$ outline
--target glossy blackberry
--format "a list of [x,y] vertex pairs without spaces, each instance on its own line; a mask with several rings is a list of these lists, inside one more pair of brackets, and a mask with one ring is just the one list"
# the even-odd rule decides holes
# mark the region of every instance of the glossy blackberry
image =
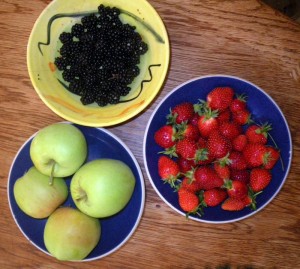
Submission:
[[61,43],[66,44],[64,43],[72,42],[73,38],[72,34],[71,33],[63,32],[64,33],[60,34],[59,38],[61,42]]
[[100,106],[105,106],[108,104],[117,104],[120,100],[120,96],[126,96],[131,90],[130,85],[140,72],[138,65],[140,62],[140,57],[147,52],[148,48],[147,44],[143,40],[139,33],[135,31],[137,27],[127,24],[123,24],[119,18],[120,10],[114,7],[100,5],[98,8],[98,15],[93,14],[82,17],[81,22],[72,26],[70,33],[62,33],[60,37],[62,44],[60,51],[60,56],[56,58],[54,62],[58,69],[62,71],[62,77],[68,84],[70,92],[80,95],[82,104],[86,105],[95,102]]
[[80,81],[75,79],[75,81],[74,79],[71,83],[70,81],[69,87],[69,91],[73,93],[78,95],[82,95],[82,85]]
[[64,58],[62,57],[57,57],[54,62],[55,65],[57,66],[58,70],[62,70],[61,71],[65,69],[67,66],[67,64]]
[[73,25],[71,29],[71,33],[74,37],[79,38],[82,34],[84,31],[84,26],[82,24],[76,23],[78,24]]

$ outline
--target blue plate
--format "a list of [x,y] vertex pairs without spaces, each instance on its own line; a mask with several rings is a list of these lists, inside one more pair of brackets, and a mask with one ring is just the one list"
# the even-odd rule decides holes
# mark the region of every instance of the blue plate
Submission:
[[[129,149],[118,137],[106,130],[101,128],[84,127],[79,125],[74,125],[84,133],[88,146],[88,155],[87,162],[99,158],[109,158],[121,160],[131,168],[136,178],[136,183],[133,195],[126,207],[120,213],[108,218],[100,219],[102,232],[100,240],[96,248],[82,261],[88,261],[98,259],[108,255],[120,248],[131,236],[136,229],[140,220],[144,209],[145,195],[145,189],[143,176],[139,166],[134,156]],[[38,220],[28,216],[20,210],[16,203],[13,193],[13,188],[15,181],[23,175],[33,164],[29,156],[30,145],[34,135],[26,141],[17,154],[12,164],[9,175],[8,182],[8,197],[11,211],[17,225],[26,238],[41,251],[50,255],[46,249],[43,240],[43,235],[46,219]],[[64,205],[75,207],[70,194]],[[71,177],[65,179],[69,187]]]
[[[223,86],[228,86],[233,88],[237,94],[245,93],[248,97],[247,104],[254,120],[263,123],[267,122],[272,123],[272,130],[270,133],[276,142],[280,150],[284,167],[284,171],[279,161],[272,171],[273,179],[267,188],[257,198],[257,211],[251,211],[250,207],[238,212],[225,211],[218,207],[205,208],[203,217],[194,216],[190,216],[191,219],[202,222],[215,223],[225,223],[237,221],[253,215],[265,207],[278,193],[282,187],[286,179],[290,169],[292,154],[292,143],[291,136],[287,122],[279,107],[269,95],[257,86],[247,81],[237,77],[221,75],[215,75],[213,76],[206,76],[193,79],[184,83],[173,90],[166,96],[155,109],[148,122],[144,138],[143,149],[143,155],[147,174],[153,187],[162,200],[181,215],[186,215],[179,207],[177,193],[172,190],[169,185],[163,183],[158,174],[157,164],[159,156],[158,152],[163,149],[154,142],[154,133],[162,126],[166,123],[166,116],[169,112],[171,108],[180,103],[186,101],[197,103],[199,99],[205,99],[209,91],[216,87]],[[270,140],[268,144],[273,144]]]

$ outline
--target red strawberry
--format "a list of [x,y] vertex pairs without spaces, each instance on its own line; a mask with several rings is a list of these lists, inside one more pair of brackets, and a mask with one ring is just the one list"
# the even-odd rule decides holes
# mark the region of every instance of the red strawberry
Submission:
[[255,168],[251,170],[250,175],[250,181],[249,185],[251,189],[255,192],[259,192],[265,189],[269,184],[271,182],[272,176],[269,170],[262,168]]
[[243,125],[247,124],[251,122],[251,116],[250,112],[246,109],[245,109],[243,110],[242,110],[232,114],[233,121],[241,125]]
[[236,199],[231,197],[229,197],[222,203],[221,207],[223,210],[230,211],[239,211],[245,208],[246,206],[245,202],[244,201],[240,199]]
[[178,178],[180,171],[178,164],[175,161],[168,157],[163,155],[164,156],[160,156],[158,162],[158,172],[160,177],[166,182],[167,182],[173,187],[175,182],[179,179]]
[[210,110],[207,110],[205,114],[200,116],[198,122],[198,128],[201,136],[205,138],[207,138],[212,131],[218,129],[219,126],[216,118],[218,114],[217,113],[216,111],[213,111],[209,109]]
[[272,129],[270,124],[265,124],[261,126],[254,124],[248,127],[245,133],[249,142],[252,143],[253,143],[267,144],[268,132]]
[[227,121],[220,124],[219,129],[220,133],[227,138],[231,140],[232,140],[242,133],[242,129],[240,125],[236,124],[235,122],[231,122]]
[[198,184],[194,178],[184,177],[180,186],[180,188],[184,188],[189,191],[195,193],[200,190],[199,184]]
[[230,140],[220,134],[218,130],[214,130],[209,136],[207,142],[207,146],[209,153],[213,156],[211,157],[220,158],[225,157],[227,153],[231,151],[232,146]]
[[230,170],[229,166],[231,161],[230,160],[227,155],[221,159],[218,159],[218,160],[214,162],[213,167],[216,172],[219,176],[220,177],[224,180],[231,178],[230,177]]
[[192,103],[188,102],[184,102],[175,106],[175,107],[171,109],[171,113],[167,116],[168,122],[168,123],[173,124],[180,124],[183,122],[187,122],[191,120],[191,119],[194,115],[194,108]]
[[247,167],[247,163],[242,153],[237,151],[231,151],[229,155],[230,164],[229,165],[231,169],[240,170],[245,170]]
[[190,120],[190,122],[189,120],[190,124],[197,126],[198,124],[199,117],[200,117],[198,113],[194,113],[194,114]]
[[248,143],[245,147],[243,151],[243,155],[247,163],[249,168],[257,167],[263,165],[264,161],[264,156],[266,152],[266,148],[264,145],[260,144],[258,144]]
[[184,211],[190,214],[192,213],[196,213],[198,211],[200,202],[198,196],[192,192],[191,192],[184,188],[180,188],[178,191],[178,197],[179,205],[183,211]]
[[186,138],[183,139],[178,141],[176,145],[176,151],[177,155],[183,158],[188,159],[195,159],[196,157],[198,147],[196,142]]
[[200,166],[195,170],[194,175],[194,177],[197,182],[198,182],[200,189],[206,190],[211,189],[218,187],[221,187],[223,184],[224,183],[222,178],[220,178],[216,172],[215,173],[214,169],[208,166]]
[[229,108],[226,109],[218,114],[217,119],[220,125],[223,121],[224,122],[230,121],[231,117],[231,110],[230,112]]
[[207,94],[207,105],[213,110],[223,111],[230,106],[231,103],[233,99],[234,93],[233,89],[229,87],[217,87]]
[[245,134],[241,134],[239,135],[235,138],[233,139],[232,144],[233,150],[239,151],[243,151],[243,150],[248,142],[248,140]]
[[271,146],[267,146],[266,148],[266,152],[264,156],[264,168],[267,169],[272,169],[280,158],[280,154],[279,150]]
[[179,164],[180,172],[183,174],[189,171],[194,167],[196,166],[196,164],[195,160],[191,159],[190,160],[180,157],[177,160],[178,166]]
[[205,206],[212,207],[216,206],[220,204],[227,198],[227,194],[226,191],[220,188],[215,188],[209,190],[203,191],[203,201]]
[[239,95],[238,94],[237,98],[236,98],[231,102],[230,109],[232,113],[235,113],[242,110],[246,109],[246,101],[247,97],[243,94]]
[[179,139],[187,138],[193,141],[198,141],[199,137],[200,137],[200,133],[198,127],[192,124],[190,124],[185,122],[177,126],[178,130],[176,137]]
[[244,182],[246,184],[248,184],[250,179],[250,174],[248,170],[231,170],[230,173],[231,177],[229,177],[233,180]]
[[225,180],[224,186],[227,190],[227,192],[229,196],[230,197],[238,199],[242,199],[246,197],[248,193],[248,189],[246,184],[240,181],[228,180],[226,182]]
[[160,146],[166,149],[167,148],[169,148],[175,145],[176,142],[175,137],[176,132],[175,128],[169,125],[165,125],[163,126],[155,132],[154,137],[156,143]]

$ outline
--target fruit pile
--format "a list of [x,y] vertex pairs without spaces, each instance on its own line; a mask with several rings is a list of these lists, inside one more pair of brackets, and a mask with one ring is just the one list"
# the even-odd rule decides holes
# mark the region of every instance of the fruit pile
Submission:
[[95,102],[100,106],[105,106],[108,104],[117,104],[121,96],[125,96],[132,90],[129,86],[132,82],[140,73],[139,65],[141,56],[147,52],[148,46],[142,39],[141,35],[135,31],[136,27],[122,22],[119,17],[120,13],[120,9],[113,7],[105,6],[101,4],[98,8],[98,14],[92,14],[82,17],[81,22],[73,25],[71,31],[61,33],[59,38],[62,43],[60,50],[60,55],[56,57],[54,62],[57,68],[61,71],[64,81],[68,83],[67,89],[71,92],[80,96],[83,105],[87,105]]
[[171,108],[165,125],[160,127],[154,134],[154,140],[162,149],[158,161],[158,173],[162,180],[178,193],[178,201],[181,208],[187,215],[194,214],[202,216],[206,207],[220,206],[223,210],[232,211],[239,211],[247,207],[256,210],[256,197],[268,186],[272,179],[272,168],[280,159],[280,152],[274,140],[269,133],[272,128],[270,123],[258,124],[252,119],[250,110],[247,105],[247,98],[246,94],[237,95],[231,87],[218,87],[211,90],[206,97],[206,100],[200,100],[196,103],[188,102],[183,102]]
[[[129,166],[121,161],[112,159],[96,159],[86,162],[88,151],[88,145],[84,135],[76,126],[66,123],[56,123],[41,129],[34,137],[30,145],[30,155],[33,165],[24,175],[16,180],[13,187],[13,192],[16,203],[23,212],[34,219],[46,219],[46,223],[43,236],[45,246],[49,253],[60,260],[82,260],[93,250],[100,241],[101,233],[101,219],[111,217],[123,209],[131,198],[135,185],[135,178]],[[74,207],[64,205],[70,192]],[[70,189],[66,182],[67,177],[71,177]]]

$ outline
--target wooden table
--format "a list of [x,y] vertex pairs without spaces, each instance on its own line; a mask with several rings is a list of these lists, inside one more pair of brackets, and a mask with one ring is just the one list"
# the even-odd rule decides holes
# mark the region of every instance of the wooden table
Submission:
[[[0,27],[1,31],[0,54],[0,109],[1,113],[0,138],[1,143],[0,156],[0,269],[13,268],[123,268],[214,268],[228,264],[234,268],[247,266],[254,268],[300,268],[300,196],[299,169],[300,154],[300,25],[290,20],[259,1],[255,0],[150,0],[164,21],[169,33],[172,55],[169,73],[164,86],[156,100],[144,112],[125,124],[108,128],[112,132],[120,137],[134,153],[144,173],[146,188],[146,205],[140,225],[129,241],[118,251],[100,260],[84,263],[60,262],[36,249],[21,233],[14,222],[9,208],[7,196],[7,179],[11,163],[20,146],[35,132],[44,126],[63,120],[45,106],[32,87],[27,70],[26,61],[26,46],[33,24],[50,0],[1,0],[0,5]],[[263,210],[254,216],[235,223],[216,225],[188,221],[176,213],[158,197],[151,185],[145,171],[142,155],[142,145],[145,125],[153,110],[163,97],[177,85],[189,79],[208,74],[227,74],[241,77],[256,84],[265,90],[278,104],[287,118],[292,135],[294,148],[292,166],[286,182],[278,196]]]

